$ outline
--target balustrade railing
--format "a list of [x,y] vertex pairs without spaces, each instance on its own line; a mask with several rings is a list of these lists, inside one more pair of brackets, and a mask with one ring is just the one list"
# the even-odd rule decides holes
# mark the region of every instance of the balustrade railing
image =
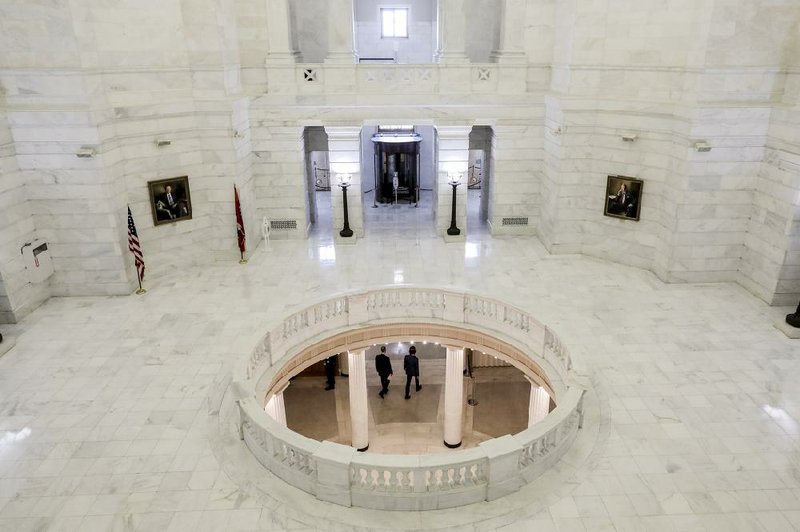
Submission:
[[[397,94],[398,90],[405,94],[423,93],[430,94],[459,92],[482,93],[496,93],[502,82],[504,92],[519,93],[526,93],[525,74],[527,67],[511,67],[517,74],[512,74],[507,66],[502,68],[495,63],[475,63],[468,65],[412,64],[355,64],[347,65],[299,64],[295,65],[295,83],[298,93],[315,94],[335,92],[357,92],[361,94]],[[343,72],[349,70],[350,76],[342,76]],[[506,79],[500,80],[501,74]]]
[[[290,315],[261,340],[240,369],[234,372],[233,384],[239,404],[241,437],[259,461],[272,472],[289,483],[322,499],[341,504],[383,509],[426,509],[452,507],[502,496],[533,480],[565,453],[574,439],[583,419],[583,388],[574,384],[580,380],[574,370],[571,356],[556,334],[522,310],[499,301],[477,295],[425,288],[389,288],[343,296],[324,301]],[[349,447],[309,439],[290,430],[267,415],[256,396],[256,382],[264,382],[283,370],[278,363],[292,347],[320,337],[378,320],[386,320],[408,319],[465,326],[489,336],[507,337],[522,351],[545,360],[563,378],[565,389],[557,398],[557,407],[542,421],[514,436],[484,442],[477,447],[440,455],[406,456],[359,453]]]

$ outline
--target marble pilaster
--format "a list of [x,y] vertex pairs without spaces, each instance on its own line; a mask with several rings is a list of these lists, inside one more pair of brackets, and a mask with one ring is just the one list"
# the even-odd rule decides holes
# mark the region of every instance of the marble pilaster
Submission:
[[267,82],[269,92],[293,92],[296,87],[296,74],[295,65],[299,55],[295,45],[295,40],[292,34],[293,26],[290,14],[289,0],[265,0],[267,5],[267,45],[268,49],[265,64],[267,68]]
[[327,0],[328,10],[327,14],[328,22],[328,52],[325,60],[325,64],[354,64],[357,58],[354,48],[354,21],[353,0]]
[[466,29],[464,7],[464,0],[438,0],[438,8],[439,40],[437,44],[436,58],[439,63],[450,64],[464,64],[469,62],[466,52]]
[[498,48],[491,53],[491,59],[500,65],[497,73],[498,77],[498,92],[505,93],[512,93],[526,90],[527,76],[527,66],[528,60],[523,47],[525,40],[524,36],[527,4],[526,0],[502,0],[498,2],[501,12],[499,23],[499,39]]
[[498,6],[501,12],[499,23],[499,39],[498,48],[492,52],[491,57],[493,61],[503,64],[524,65],[527,61],[523,47],[524,41],[525,17],[526,4],[525,0],[498,0]]

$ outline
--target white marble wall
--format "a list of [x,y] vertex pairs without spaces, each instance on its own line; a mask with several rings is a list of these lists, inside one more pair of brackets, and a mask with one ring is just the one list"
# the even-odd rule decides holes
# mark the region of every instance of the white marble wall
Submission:
[[[292,45],[302,49],[304,61],[324,61],[327,50],[327,25],[315,15],[328,5],[320,0],[288,1],[296,37],[269,68],[269,26],[276,27],[265,0],[123,0],[112,4],[89,0],[43,6],[10,0],[0,20],[0,87],[5,95],[7,131],[0,131],[3,178],[0,200],[15,205],[25,196],[29,211],[12,215],[14,229],[4,229],[0,250],[13,250],[34,235],[50,242],[56,268],[51,290],[56,294],[128,294],[136,282],[126,243],[125,206],[132,205],[151,277],[191,264],[236,258],[232,185],[239,185],[251,251],[263,217],[298,221],[298,230],[272,232],[272,238],[305,237],[307,215],[302,138],[303,125],[349,126],[401,118],[404,122],[495,126],[488,216],[498,234],[502,217],[523,216],[554,253],[582,253],[648,269],[669,281],[736,281],[774,305],[792,303],[800,296],[798,226],[798,89],[796,29],[800,8],[794,0],[745,0],[732,9],[725,2],[687,2],[683,0],[527,0],[524,47],[528,62],[523,75],[505,64],[479,83],[477,66],[444,64],[388,71],[320,66],[318,76],[327,83],[303,84],[293,62]],[[148,180],[189,175],[194,219],[154,228],[147,193]],[[640,222],[603,217],[606,175],[627,174],[645,180]],[[496,46],[499,20],[489,4],[467,1],[466,52],[474,61]],[[35,305],[48,291],[27,296],[11,253],[3,251],[0,262],[6,309]],[[440,180],[435,193],[441,232],[449,225],[450,188]],[[98,150],[94,159],[77,159],[75,152],[85,144]],[[713,146],[706,154],[692,149],[699,139]],[[172,145],[157,149],[155,139],[171,139]],[[622,134],[637,135],[635,143],[622,142]]]
[[[799,288],[789,289],[793,275],[783,263],[791,241],[786,230],[797,185],[788,184],[785,172],[762,165],[772,116],[779,116],[773,106],[781,86],[786,54],[791,52],[791,29],[798,21],[798,7],[790,2],[750,2],[735,11],[718,4],[675,2],[618,2],[612,7],[582,0],[559,3],[553,12],[553,72],[544,128],[545,158],[540,236],[552,252],[581,252],[652,270],[669,281],[738,281],[767,301],[776,302],[777,291],[784,289],[795,299]],[[607,174],[631,175],[645,180],[641,222],[631,222],[601,216]],[[700,139],[712,145],[712,152],[699,153],[692,147]],[[545,50],[529,44],[526,48],[530,56],[542,56]],[[622,142],[622,134],[638,135],[635,143]],[[779,271],[786,271],[787,279],[778,286]],[[774,16],[782,19],[774,27],[766,22]],[[541,14],[549,7],[538,6]]]
[[303,130],[301,126],[260,125],[252,129],[254,159],[253,170],[255,193],[259,214],[273,220],[295,220],[298,228],[290,230],[272,230],[270,238],[279,239],[306,238],[308,228],[304,226],[306,218],[306,186],[304,163]]
[[[491,211],[489,219],[492,234],[535,234],[540,215],[541,195],[541,182],[543,166],[542,127],[537,123],[540,119],[509,121],[493,126],[492,150],[494,163],[490,170]],[[528,225],[503,225],[503,218],[528,218]]]
[[18,170],[14,150],[14,146],[5,111],[4,98],[0,94],[0,323],[15,323],[49,296],[50,288],[49,281],[33,284],[29,282],[20,250],[21,245],[32,241],[36,236],[33,220],[25,193],[23,177]]

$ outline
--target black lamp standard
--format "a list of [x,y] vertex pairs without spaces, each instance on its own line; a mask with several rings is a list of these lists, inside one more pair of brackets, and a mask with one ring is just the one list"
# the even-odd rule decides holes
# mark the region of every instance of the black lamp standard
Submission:
[[350,186],[351,174],[339,174],[338,179],[338,186],[341,187],[343,194],[343,204],[344,224],[343,228],[339,233],[341,237],[353,237],[353,232],[349,225],[347,201],[347,188]]
[[461,174],[457,172],[452,172],[448,174],[448,182],[453,188],[452,202],[451,221],[450,227],[447,230],[447,234],[453,236],[460,234],[460,229],[456,225],[456,189],[461,180]]

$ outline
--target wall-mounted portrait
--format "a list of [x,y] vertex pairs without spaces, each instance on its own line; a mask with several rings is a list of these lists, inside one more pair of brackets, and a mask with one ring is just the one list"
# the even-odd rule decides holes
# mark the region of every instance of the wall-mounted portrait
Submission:
[[639,220],[640,216],[643,182],[642,180],[624,176],[612,175],[608,175],[607,182],[604,213],[607,216],[616,217],[635,221]]
[[148,182],[154,225],[184,220],[192,219],[192,210],[188,180],[188,176],[183,176]]

